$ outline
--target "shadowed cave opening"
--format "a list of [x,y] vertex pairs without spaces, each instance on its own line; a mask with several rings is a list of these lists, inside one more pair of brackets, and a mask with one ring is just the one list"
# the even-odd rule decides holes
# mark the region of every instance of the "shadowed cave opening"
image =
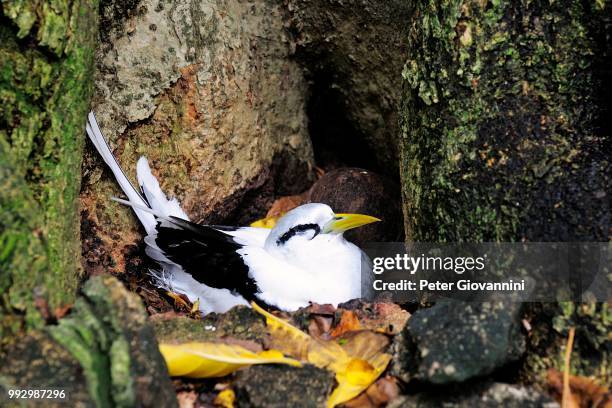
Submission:
[[337,87],[334,80],[334,74],[328,70],[319,70],[311,76],[307,107],[307,114],[309,122],[309,132],[314,151],[316,164],[324,170],[328,171],[341,167],[358,167],[378,173],[382,173],[380,166],[376,161],[374,154],[364,140],[355,126],[350,120],[347,108],[348,102]]

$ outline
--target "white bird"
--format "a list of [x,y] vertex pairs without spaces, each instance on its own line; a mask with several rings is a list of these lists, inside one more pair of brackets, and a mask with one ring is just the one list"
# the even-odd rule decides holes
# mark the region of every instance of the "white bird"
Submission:
[[310,302],[335,305],[353,299],[362,297],[362,287],[368,288],[372,269],[370,261],[363,251],[343,237],[344,231],[381,220],[366,215],[354,214],[335,214],[328,205],[317,203],[304,204],[288,212],[278,220],[273,228],[207,226],[191,222],[176,199],[168,200],[151,171],[145,157],[141,157],[137,164],[137,178],[141,192],[137,191],[128,180],[112,153],[98,126],[94,114],[90,111],[86,128],[87,134],[106,163],[110,168],[128,200],[114,199],[132,207],[146,231],[146,253],[159,264],[160,269],[151,271],[157,286],[169,291],[186,295],[192,303],[199,301],[201,313],[224,312],[237,305],[249,305],[250,301],[262,302],[280,309],[290,311],[307,306]]

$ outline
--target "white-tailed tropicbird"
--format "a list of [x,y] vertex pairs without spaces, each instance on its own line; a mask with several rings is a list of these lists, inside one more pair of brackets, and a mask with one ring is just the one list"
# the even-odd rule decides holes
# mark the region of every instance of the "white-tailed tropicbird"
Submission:
[[145,229],[146,254],[159,264],[160,270],[150,272],[159,288],[186,295],[192,303],[198,301],[202,313],[224,312],[236,305],[249,305],[249,301],[259,301],[283,310],[295,310],[312,302],[338,304],[361,296],[362,280],[371,278],[371,262],[358,247],[343,238],[344,231],[380,220],[373,217],[357,214],[335,214],[328,205],[317,203],[304,204],[288,212],[280,218],[272,229],[249,227],[228,227],[201,225],[191,222],[176,199],[168,200],[151,171],[145,157],[141,157],[137,164],[137,179],[141,192],[137,191],[128,180],[112,153],[98,126],[94,114],[90,112],[86,128],[87,134],[106,163],[110,168],[128,199],[118,201],[131,206]]

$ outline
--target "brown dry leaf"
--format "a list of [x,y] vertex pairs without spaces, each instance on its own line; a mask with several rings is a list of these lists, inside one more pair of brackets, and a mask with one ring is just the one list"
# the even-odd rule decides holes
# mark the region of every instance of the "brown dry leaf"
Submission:
[[308,326],[308,333],[313,337],[320,339],[329,339],[330,337],[329,333],[331,329],[333,319],[334,318],[320,315],[314,315],[311,319]]
[[388,302],[378,302],[380,303],[365,304],[360,308],[355,310],[356,315],[360,322],[362,329],[367,329],[391,335],[399,334],[406,324],[410,317],[409,313],[396,304]]
[[291,210],[303,204],[307,201],[308,195],[308,191],[298,195],[285,196],[278,199],[274,201],[267,214],[265,218],[275,217],[279,217]]
[[329,304],[321,304],[313,303],[305,310],[309,313],[312,314],[328,316],[332,317],[335,315],[336,309],[333,305]]
[[341,315],[340,322],[333,329],[329,335],[334,338],[341,336],[346,333],[352,331],[357,331],[361,329],[361,325],[354,311],[347,310],[343,310]]
[[[590,407],[597,408],[612,408],[612,396],[609,391],[608,387],[601,385],[594,379],[587,377],[569,375],[569,384],[571,391],[570,397],[567,402],[567,408],[586,408]],[[555,369],[549,369],[547,375],[547,381],[553,395],[558,402],[562,402],[563,388],[563,373]]]
[[362,393],[357,397],[343,404],[343,407],[348,408],[377,408],[386,406],[391,401],[398,397],[400,391],[398,381],[394,376],[386,376],[379,379],[373,384],[369,386],[366,392]]
[[348,333],[339,340],[343,348],[348,355],[361,358],[367,360],[384,351],[390,343],[389,338],[385,335],[366,330],[362,331]]
[[56,319],[60,319],[65,316],[71,310],[72,306],[71,304],[67,305],[63,305],[65,306],[55,308],[54,313],[54,315]]

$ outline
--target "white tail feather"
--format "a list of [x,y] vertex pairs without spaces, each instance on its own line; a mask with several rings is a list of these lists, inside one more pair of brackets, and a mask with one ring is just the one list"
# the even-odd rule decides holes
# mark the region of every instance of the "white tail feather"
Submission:
[[129,202],[138,204],[140,208],[133,206],[134,211],[148,233],[153,232],[157,223],[153,214],[143,210],[142,207],[148,207],[147,203],[133,186],[123,172],[112,153],[98,126],[93,111],[88,114],[88,122],[86,128],[87,134],[105,162],[109,166],[121,188],[128,198]]
[[161,214],[165,217],[173,216],[181,219],[189,220],[188,216],[184,212],[175,198],[168,200],[166,196],[161,189],[158,181],[153,175],[145,157],[141,157],[138,161],[137,166],[137,176],[138,182],[147,200],[149,205],[157,214]]

